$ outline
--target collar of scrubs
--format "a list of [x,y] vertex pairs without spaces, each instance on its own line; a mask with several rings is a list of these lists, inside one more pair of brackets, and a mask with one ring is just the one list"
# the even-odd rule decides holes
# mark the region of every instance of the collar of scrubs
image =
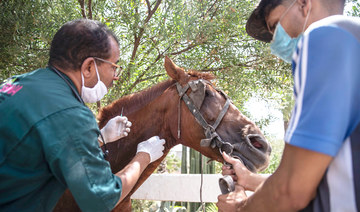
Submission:
[[[74,85],[70,78],[60,71],[58,70],[54,67],[49,65],[49,69],[51,69],[53,71],[64,80],[71,89],[75,96],[82,104],[86,106],[82,98],[81,98]],[[101,135],[101,131],[99,131],[101,139],[103,142],[104,149],[104,153],[103,154],[105,159],[107,159],[109,152],[107,148],[106,143],[104,139],[102,133]]]

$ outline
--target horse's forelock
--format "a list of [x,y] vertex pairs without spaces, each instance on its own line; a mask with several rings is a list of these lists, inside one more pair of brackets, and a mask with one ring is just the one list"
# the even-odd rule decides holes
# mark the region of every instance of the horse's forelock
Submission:
[[214,79],[215,79],[215,77],[212,73],[208,72],[203,72],[192,70],[190,70],[186,73],[192,77],[196,77],[197,78],[206,80],[210,81]]

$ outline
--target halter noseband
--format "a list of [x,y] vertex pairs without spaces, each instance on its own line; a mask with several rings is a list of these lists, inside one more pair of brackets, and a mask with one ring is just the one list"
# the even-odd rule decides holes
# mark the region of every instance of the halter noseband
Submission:
[[[214,87],[209,81],[202,79],[197,80],[188,82],[183,88],[177,81],[176,86],[179,94],[178,115],[178,139],[180,138],[181,108],[181,100],[182,98],[190,111],[194,116],[197,122],[203,127],[206,138],[200,141],[201,146],[210,146],[213,148],[218,147],[220,152],[225,151],[229,155],[231,155],[233,151],[233,145],[228,142],[223,141],[216,131],[216,129],[219,125],[223,118],[227,112],[230,105],[231,101],[224,92]],[[205,119],[200,112],[200,108],[204,97],[200,97],[200,100],[197,99],[197,101],[202,101],[199,103],[195,104],[193,100],[197,96],[192,94],[191,98],[186,94],[187,90],[191,88],[193,93],[195,91],[200,87],[200,89],[206,89],[206,84],[210,85],[221,94],[226,98],[226,102],[213,125],[210,125]],[[201,84],[205,86],[201,87]]]

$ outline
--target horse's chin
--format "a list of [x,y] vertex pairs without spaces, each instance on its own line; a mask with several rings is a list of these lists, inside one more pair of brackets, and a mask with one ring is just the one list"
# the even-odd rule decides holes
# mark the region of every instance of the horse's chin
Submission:
[[232,156],[233,157],[239,160],[245,165],[247,169],[254,173],[256,173],[258,169],[257,168],[254,163],[245,157],[243,155],[236,152],[234,152]]
[[[267,155],[263,154],[257,154],[258,158],[250,158],[250,159],[244,156],[247,154],[243,154],[235,150],[235,151],[232,152],[231,157],[233,157],[240,160],[245,166],[247,169],[254,173],[260,172],[264,170],[268,167],[269,162],[269,158]],[[221,163],[223,163],[225,162],[222,156],[222,155],[219,154],[219,157],[218,157],[209,161],[215,160]]]
[[234,149],[233,150],[232,157],[238,158],[251,172],[255,173],[266,169],[269,163],[269,159],[271,151],[271,147],[264,137],[258,134],[248,134],[242,142],[233,144]]
[[237,152],[233,152],[232,158],[233,157],[240,160],[245,166],[247,169],[254,173],[256,173],[264,170],[268,167],[269,161],[267,158],[263,159],[267,162],[263,163],[264,162],[260,163],[256,160],[254,161],[243,156],[241,153]]

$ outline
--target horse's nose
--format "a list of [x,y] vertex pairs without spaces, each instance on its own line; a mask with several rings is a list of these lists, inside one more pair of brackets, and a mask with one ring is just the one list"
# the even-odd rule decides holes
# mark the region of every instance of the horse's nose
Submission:
[[271,147],[269,143],[262,135],[256,134],[250,134],[246,136],[247,140],[252,147],[266,154],[270,155],[271,151]]

